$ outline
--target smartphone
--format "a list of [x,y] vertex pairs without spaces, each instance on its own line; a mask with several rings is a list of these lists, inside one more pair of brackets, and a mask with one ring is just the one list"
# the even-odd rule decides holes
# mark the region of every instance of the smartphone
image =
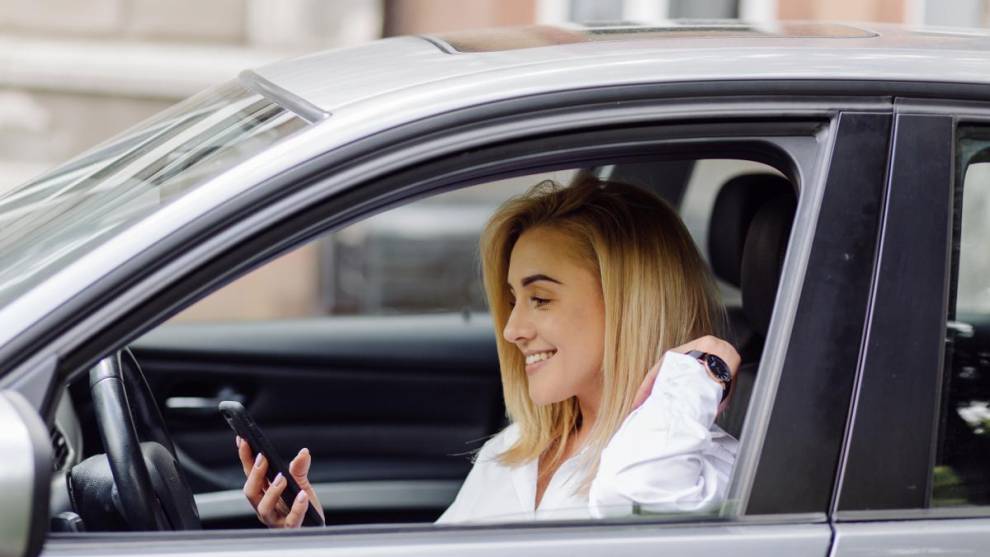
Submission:
[[[287,484],[281,495],[283,501],[290,509],[295,498],[301,489],[290,473],[287,464],[276,451],[273,446],[241,403],[234,401],[221,401],[218,406],[220,413],[235,432],[248,443],[253,451],[264,455],[268,463],[266,474],[268,481],[272,482],[278,473],[282,474]],[[310,500],[303,522],[303,526],[323,526],[325,522]]]

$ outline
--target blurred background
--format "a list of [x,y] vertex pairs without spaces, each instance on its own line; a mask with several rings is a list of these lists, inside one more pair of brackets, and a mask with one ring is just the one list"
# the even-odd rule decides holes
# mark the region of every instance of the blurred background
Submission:
[[[387,36],[438,32],[494,26],[604,21],[653,21],[671,18],[739,18],[756,23],[784,20],[837,20],[976,27],[990,26],[988,0],[167,0],[0,0],[0,193],[60,163],[202,89],[233,78],[243,69],[314,50],[355,45]],[[471,258],[480,218],[472,218],[468,227],[447,219],[449,229],[412,237],[404,230],[375,228],[373,223],[304,247],[238,281],[182,314],[179,320],[284,318],[333,313],[364,313],[432,309],[455,309],[465,304],[457,301],[450,307],[418,307],[416,289],[391,306],[379,294],[402,291],[381,278],[395,275],[368,258],[376,241],[382,262],[401,253],[439,261],[452,250]],[[348,295],[339,285],[349,282],[372,294]],[[408,222],[438,221],[413,214]],[[442,203],[425,204],[427,212],[441,210]],[[410,285],[423,277],[406,272]],[[481,292],[474,286],[470,298],[477,299]],[[498,200],[475,207],[480,212]],[[460,196],[462,205],[475,198]]]

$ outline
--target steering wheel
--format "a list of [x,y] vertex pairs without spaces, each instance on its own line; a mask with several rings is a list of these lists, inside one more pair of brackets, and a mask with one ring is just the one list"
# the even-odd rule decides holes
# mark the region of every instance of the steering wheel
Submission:
[[129,349],[124,349],[98,362],[90,371],[90,388],[98,426],[115,487],[120,513],[132,530],[183,530],[200,528],[199,516],[192,493],[178,465],[174,447],[161,414],[137,360]]

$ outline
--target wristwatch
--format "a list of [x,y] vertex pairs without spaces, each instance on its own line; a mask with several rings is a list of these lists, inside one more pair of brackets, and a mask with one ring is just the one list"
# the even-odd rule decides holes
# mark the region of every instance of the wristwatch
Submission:
[[722,383],[723,387],[722,402],[726,399],[730,391],[732,380],[732,375],[730,369],[723,359],[716,355],[696,350],[687,353],[687,355],[696,359],[704,366],[713,378]]

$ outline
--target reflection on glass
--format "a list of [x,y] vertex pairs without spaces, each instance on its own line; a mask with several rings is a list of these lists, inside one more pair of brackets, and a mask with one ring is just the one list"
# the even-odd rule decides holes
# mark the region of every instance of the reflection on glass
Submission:
[[961,197],[956,195],[956,203],[962,202],[956,212],[958,251],[958,261],[955,271],[955,303],[950,306],[946,334],[945,382],[942,395],[938,450],[931,480],[931,507],[990,504],[990,379],[990,252],[987,241],[990,236],[990,162],[985,162],[989,140],[968,135],[975,130],[962,130],[958,149],[965,171],[958,174],[964,177]]
[[233,82],[197,95],[38,179],[8,191],[0,199],[0,255],[4,264],[0,268],[0,306],[62,269],[107,239],[158,210],[177,198],[305,125],[304,121]]

